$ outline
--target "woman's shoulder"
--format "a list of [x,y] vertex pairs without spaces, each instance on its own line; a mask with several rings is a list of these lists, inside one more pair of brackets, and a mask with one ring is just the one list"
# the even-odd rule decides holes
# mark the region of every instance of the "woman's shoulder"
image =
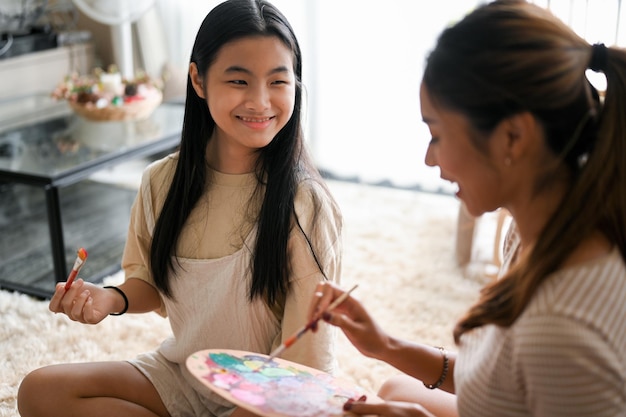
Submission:
[[579,310],[576,305],[580,306],[582,299],[591,302],[601,299],[605,302],[616,298],[623,300],[620,294],[625,295],[626,287],[626,265],[618,248],[614,247],[610,252],[600,257],[568,266],[553,273],[538,290],[538,294],[544,295],[540,300],[544,300],[548,303],[543,304],[543,308],[547,308],[551,305],[555,307],[565,308],[569,306],[575,310]]
[[582,326],[593,328],[609,337],[620,327],[626,331],[626,275],[626,266],[619,250],[615,248],[605,256],[571,266],[558,271],[548,278],[540,287],[519,320],[522,325],[525,321],[536,322],[538,317],[544,324],[552,317],[561,319],[565,318]]

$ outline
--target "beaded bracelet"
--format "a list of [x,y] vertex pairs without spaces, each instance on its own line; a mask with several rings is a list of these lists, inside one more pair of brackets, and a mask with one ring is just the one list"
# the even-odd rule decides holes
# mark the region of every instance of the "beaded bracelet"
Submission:
[[440,387],[444,382],[446,378],[448,372],[449,364],[449,359],[446,350],[442,347],[435,347],[441,351],[443,358],[443,369],[441,375],[437,381],[433,384],[428,384],[424,383],[424,386],[429,389],[435,389]]
[[123,298],[125,305],[121,312],[114,313],[110,313],[110,315],[114,316],[118,316],[122,315],[126,313],[129,307],[129,304],[128,299],[125,293],[119,288],[115,286],[105,286],[102,288],[108,289],[112,289],[119,293]]

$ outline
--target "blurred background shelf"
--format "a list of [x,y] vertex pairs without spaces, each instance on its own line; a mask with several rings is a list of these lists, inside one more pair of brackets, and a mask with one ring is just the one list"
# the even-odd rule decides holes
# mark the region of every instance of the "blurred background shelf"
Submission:
[[[72,268],[78,248],[83,247],[90,253],[87,261],[80,273],[80,277],[97,284],[105,277],[120,269],[120,264],[130,217],[130,209],[137,190],[88,180],[60,189],[61,210],[63,214],[63,230],[65,242],[65,258],[68,270]],[[1,191],[0,212],[0,287],[27,293],[38,297],[47,298],[54,292],[55,282],[54,266],[50,249],[50,241],[44,192],[38,187],[15,184],[4,184]]]

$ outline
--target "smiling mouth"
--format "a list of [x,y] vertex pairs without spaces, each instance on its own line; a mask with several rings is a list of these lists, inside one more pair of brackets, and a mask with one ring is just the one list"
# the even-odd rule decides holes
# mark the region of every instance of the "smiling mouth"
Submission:
[[458,183],[459,182],[453,181],[451,180],[443,177],[439,177],[443,180],[449,183],[453,186],[455,187],[457,193],[460,189],[460,187]]
[[273,116],[269,117],[259,118],[252,118],[248,117],[238,116],[241,121],[252,123],[263,123],[271,120],[274,118]]

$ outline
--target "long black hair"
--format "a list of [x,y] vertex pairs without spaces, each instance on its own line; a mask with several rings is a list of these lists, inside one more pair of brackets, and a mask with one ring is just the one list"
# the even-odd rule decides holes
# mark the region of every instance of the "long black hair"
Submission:
[[[294,213],[294,200],[298,183],[304,177],[319,177],[319,173],[312,165],[303,144],[303,133],[301,124],[302,92],[301,78],[302,72],[301,50],[292,28],[283,14],[270,3],[264,0],[228,0],[215,7],[205,18],[198,31],[189,61],[196,64],[200,76],[204,77],[222,46],[232,41],[251,36],[276,36],[293,52],[293,68],[296,82],[294,110],[290,119],[271,142],[259,151],[255,172],[260,182],[257,191],[264,185],[265,193],[258,219],[257,237],[253,254],[252,277],[249,294],[250,300],[260,296],[270,305],[284,298],[289,288],[288,238],[293,224],[298,224],[297,218],[291,217]],[[150,266],[156,286],[168,297],[172,296],[170,281],[173,277],[173,257],[181,231],[191,211],[205,190],[206,178],[205,150],[215,127],[215,123],[204,99],[197,95],[188,76],[184,120],[181,142],[176,170],[160,215],[156,223],[151,247]]]

